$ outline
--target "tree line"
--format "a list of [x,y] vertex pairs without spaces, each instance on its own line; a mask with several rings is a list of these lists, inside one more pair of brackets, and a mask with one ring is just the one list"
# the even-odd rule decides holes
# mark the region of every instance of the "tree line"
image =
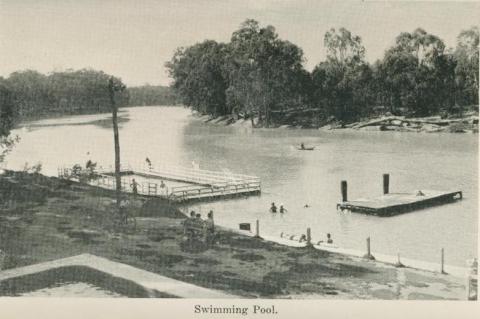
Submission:
[[461,32],[457,38],[456,49],[448,49],[440,38],[419,28],[410,33],[405,31],[398,35],[393,46],[386,50],[383,57],[371,65],[365,59],[365,48],[360,37],[343,28],[327,30],[324,37],[324,45],[326,49],[326,59],[317,64],[311,73],[305,70],[302,64],[305,60],[302,49],[289,41],[280,39],[273,26],[262,27],[256,20],[247,19],[232,35],[229,43],[224,43],[208,40],[177,50],[166,66],[173,81],[172,87],[182,103],[201,113],[216,116],[235,114],[252,120],[265,127],[282,123],[292,124],[303,119],[311,125],[331,120],[350,122],[380,112],[389,112],[396,115],[421,116],[457,113],[478,103],[479,28],[475,27]]
[[[69,70],[61,72],[54,72],[47,75],[31,70],[14,72],[6,79],[0,78],[0,94],[1,120],[0,129],[7,126],[4,122],[55,115],[70,114],[79,114],[111,112],[111,108],[108,87],[109,80],[112,76],[103,72],[89,69]],[[128,88],[115,96],[117,107],[155,105],[173,105],[177,104],[175,96],[169,87],[146,85]],[[119,78],[114,77],[115,81],[122,83]]]
[[132,87],[127,88],[129,99],[128,106],[157,106],[161,105],[166,106],[172,106],[178,104],[177,98],[173,91],[170,87],[166,86],[156,86],[147,84],[142,86]]
[[[109,81],[112,76],[100,71],[85,69],[80,70],[70,70],[63,72],[56,72],[46,75],[32,70],[20,71],[12,73],[8,78],[4,79],[0,78],[0,82],[9,93],[12,112],[17,120],[60,114],[78,114],[108,112],[111,111],[108,87]],[[128,103],[128,93],[126,92],[117,96],[117,104],[125,107]],[[115,80],[121,83],[121,79],[115,78]]]

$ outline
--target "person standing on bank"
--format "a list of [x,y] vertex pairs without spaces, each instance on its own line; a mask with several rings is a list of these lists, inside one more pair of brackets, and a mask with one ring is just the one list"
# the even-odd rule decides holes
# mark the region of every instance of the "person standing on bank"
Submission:
[[135,195],[135,197],[138,193],[138,184],[135,179],[132,179],[132,182],[130,186],[131,186],[133,195]]
[[208,243],[212,242],[215,233],[215,229],[213,217],[213,212],[211,209],[207,215],[207,219],[205,222],[205,239],[207,243]]

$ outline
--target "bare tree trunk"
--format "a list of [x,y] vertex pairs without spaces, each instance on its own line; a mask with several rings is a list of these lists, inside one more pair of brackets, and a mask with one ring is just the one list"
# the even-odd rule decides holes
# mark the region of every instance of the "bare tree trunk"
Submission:
[[114,85],[112,77],[109,81],[109,87],[108,85],[111,106],[112,110],[112,117],[114,136],[114,141],[115,163],[115,170],[116,192],[116,200],[117,208],[119,208],[121,199],[121,186],[120,163],[120,151],[119,136],[117,114],[117,107],[115,101],[115,90]]

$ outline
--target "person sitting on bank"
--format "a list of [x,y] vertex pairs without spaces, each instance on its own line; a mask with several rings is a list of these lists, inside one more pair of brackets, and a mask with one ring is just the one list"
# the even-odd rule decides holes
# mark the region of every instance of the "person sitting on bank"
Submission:
[[186,218],[183,222],[184,229],[184,233],[185,235],[189,234],[190,231],[193,224],[195,220],[195,215],[196,217],[195,211],[192,210],[190,213],[190,217]]
[[281,204],[279,210],[280,213],[284,213],[288,211],[286,210],[288,209],[284,208],[283,204]]
[[419,189],[416,195],[417,196],[425,196],[425,194],[420,190]]
[[307,241],[306,235],[304,234],[302,234],[299,240],[300,243],[303,242]]
[[270,212],[275,213],[277,212],[277,208],[274,202],[273,201],[270,208]]
[[160,187],[161,188],[165,188],[166,186],[163,180],[161,180]]
[[194,221],[194,227],[198,229],[203,229],[204,227],[204,222],[202,218],[201,219],[201,214],[196,214]]
[[120,202],[119,207],[119,211],[121,219],[125,224],[127,223],[127,219],[128,215],[127,209],[129,205],[129,201],[126,199],[121,199]]

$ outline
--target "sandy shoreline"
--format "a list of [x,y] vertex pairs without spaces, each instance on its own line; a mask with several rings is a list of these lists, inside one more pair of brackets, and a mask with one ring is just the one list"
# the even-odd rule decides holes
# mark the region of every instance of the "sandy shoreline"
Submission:
[[[317,128],[307,127],[300,125],[276,125],[270,128],[258,127],[265,129],[317,129],[321,131],[349,130],[354,131],[388,131],[405,132],[428,133],[478,133],[478,113],[474,112],[470,112],[459,118],[443,119],[439,116],[434,116],[419,118],[407,118],[403,116],[381,116],[343,125],[337,122],[333,122],[321,126]],[[236,118],[232,116],[226,116],[214,117],[197,113],[193,113],[192,117],[205,123],[222,126],[226,126],[252,128],[252,122],[248,119]]]

